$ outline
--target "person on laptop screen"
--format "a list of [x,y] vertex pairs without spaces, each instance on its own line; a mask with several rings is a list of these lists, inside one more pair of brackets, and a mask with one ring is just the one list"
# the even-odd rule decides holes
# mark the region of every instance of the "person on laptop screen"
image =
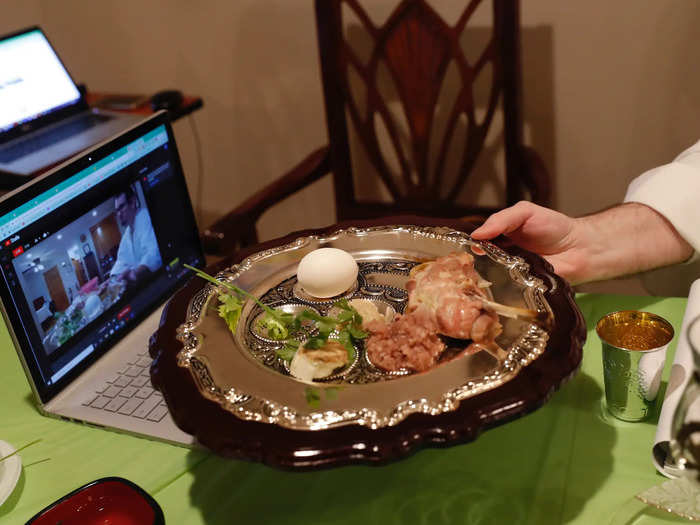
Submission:
[[116,261],[110,271],[110,275],[118,278],[125,282],[128,287],[141,283],[162,266],[162,262],[156,238],[148,211],[143,207],[133,186],[129,186],[125,191],[118,194],[115,199],[115,209],[120,226],[124,228],[118,250]]
[[148,339],[156,331],[165,303],[192,274],[184,264],[200,267],[205,264],[193,211],[172,130],[164,111],[0,199],[0,307],[26,374],[43,414],[91,423],[182,444],[191,444],[194,438],[175,426],[161,397],[150,387]]

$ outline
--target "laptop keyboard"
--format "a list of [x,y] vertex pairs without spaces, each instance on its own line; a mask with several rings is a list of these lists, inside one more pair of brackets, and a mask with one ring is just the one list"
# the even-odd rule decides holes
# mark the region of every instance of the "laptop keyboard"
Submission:
[[25,139],[20,140],[4,148],[0,146],[0,162],[8,163],[18,159],[62,141],[74,135],[85,131],[101,123],[111,119],[112,117],[106,115],[94,114],[90,113],[54,127],[44,132],[33,133]]
[[128,363],[95,392],[94,396],[87,400],[83,405],[148,421],[159,422],[164,418],[168,410],[161,393],[152,388],[150,380],[150,370],[151,359],[145,351],[133,359]]

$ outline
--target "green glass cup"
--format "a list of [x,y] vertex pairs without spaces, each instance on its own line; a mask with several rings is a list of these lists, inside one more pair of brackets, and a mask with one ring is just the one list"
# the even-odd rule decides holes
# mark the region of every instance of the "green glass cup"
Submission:
[[666,357],[666,350],[674,335],[674,330],[670,323],[656,314],[631,310],[609,313],[597,322],[596,331],[602,343],[602,353],[606,403],[608,411],[616,418],[631,422],[645,420],[653,411],[659,388]]

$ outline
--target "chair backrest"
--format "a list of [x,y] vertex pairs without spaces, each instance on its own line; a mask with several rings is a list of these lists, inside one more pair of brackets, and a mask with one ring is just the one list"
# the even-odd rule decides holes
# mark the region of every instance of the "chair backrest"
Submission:
[[[330,163],[334,176],[337,212],[339,220],[397,213],[436,213],[442,216],[485,214],[529,196],[525,191],[531,180],[528,170],[528,154],[522,143],[522,122],[520,102],[519,12],[517,0],[493,0],[493,27],[484,48],[469,62],[461,45],[464,30],[481,0],[469,0],[454,26],[450,26],[423,0],[401,0],[383,25],[375,25],[358,0],[315,0],[320,57],[330,146]],[[499,101],[502,101],[505,160],[505,187],[501,205],[488,207],[456,203],[481,151]],[[352,126],[354,141],[363,149],[365,157],[381,179],[391,202],[358,198],[353,177],[347,115]],[[359,24],[368,42],[368,50],[361,57],[348,41],[344,26],[343,11],[353,14],[354,23]],[[477,114],[473,95],[476,81],[482,82],[489,69],[486,106]],[[452,102],[446,104],[441,93],[446,88],[448,68],[457,72],[453,88]],[[456,146],[458,151],[456,175],[445,176],[448,159]],[[458,137],[457,128],[461,125],[465,132]],[[540,203],[545,199],[541,190],[538,196]]]

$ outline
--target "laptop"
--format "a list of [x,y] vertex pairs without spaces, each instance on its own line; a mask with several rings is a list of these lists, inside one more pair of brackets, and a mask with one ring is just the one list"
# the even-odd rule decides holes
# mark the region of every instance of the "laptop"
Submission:
[[160,393],[150,387],[148,339],[157,328],[165,303],[192,273],[183,264],[201,267],[205,264],[196,224],[172,130],[165,111],[152,117],[80,155],[0,199],[0,297],[3,315],[42,414],[77,421],[189,446],[194,438],[175,427]]
[[16,186],[26,181],[27,177],[54,165],[87,148],[127,128],[143,117],[90,109],[83,93],[75,83],[40,27],[32,27],[0,38],[0,175],[0,181],[6,186]]

